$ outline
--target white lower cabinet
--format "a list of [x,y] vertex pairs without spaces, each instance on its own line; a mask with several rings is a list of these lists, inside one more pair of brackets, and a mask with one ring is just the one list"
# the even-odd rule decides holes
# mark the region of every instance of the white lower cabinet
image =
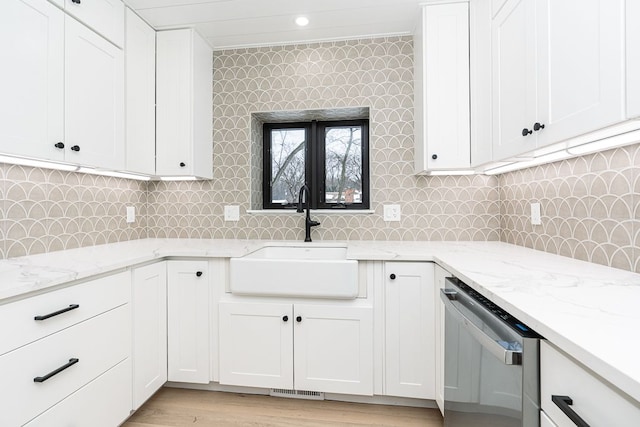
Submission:
[[220,326],[219,330],[220,352],[220,384],[289,389],[293,387],[293,336],[291,328],[294,322],[292,305],[271,303],[219,303]]
[[385,394],[394,396],[433,399],[435,395],[434,302],[434,263],[416,262],[387,262],[385,266],[386,283],[385,288]]
[[557,425],[547,416],[545,412],[541,410],[540,413],[540,427],[557,427]]
[[440,297],[441,289],[445,289],[445,278],[452,276],[450,272],[435,264],[434,274],[435,280],[435,293],[434,297],[435,301],[435,400],[442,414],[444,415],[444,361],[445,353],[444,348],[445,344],[445,307]]
[[129,416],[131,407],[131,394],[124,389],[123,385],[130,381],[131,373],[131,364],[129,358],[100,376],[30,422],[25,425],[29,427],[49,427],[59,425],[63,425],[67,427],[113,427],[119,425]]
[[167,289],[166,266],[165,261],[137,268],[132,271],[133,338],[133,410],[137,409],[167,381]]
[[[5,402],[13,402],[0,412],[0,426],[15,426],[22,425],[68,396],[119,363],[129,358],[131,338],[130,331],[130,305],[126,304],[112,310],[8,353],[0,357],[0,398]],[[131,379],[129,370],[128,380],[109,391],[115,394],[124,393],[128,396],[128,410],[131,403]]]
[[569,418],[568,413],[576,414],[590,426],[640,426],[640,403],[618,390],[570,357],[562,352],[546,341],[542,341],[540,347],[541,407],[544,412],[553,423],[549,425],[560,427],[575,427],[576,423]]
[[168,371],[168,381],[209,384],[210,375],[209,314],[209,284],[208,261],[172,261],[167,261],[167,275]]
[[366,395],[373,395],[373,312],[370,306],[244,302],[220,302],[220,383],[223,384]]

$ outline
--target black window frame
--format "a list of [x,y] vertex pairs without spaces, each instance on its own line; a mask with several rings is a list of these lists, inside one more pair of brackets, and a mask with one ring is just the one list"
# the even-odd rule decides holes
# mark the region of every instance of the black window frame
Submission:
[[[294,202],[285,205],[272,203],[271,184],[272,176],[271,153],[271,135],[273,130],[290,128],[297,129],[305,129],[306,134],[305,145],[305,182],[310,188],[310,203],[311,209],[352,210],[370,210],[369,145],[369,119],[356,119],[354,120],[317,121],[286,123],[263,123],[263,171],[262,175],[263,201],[263,209],[297,209],[297,196]],[[348,127],[357,126],[361,127],[362,188],[361,203],[346,204],[342,203],[326,203],[325,197],[326,167],[325,151],[326,147],[324,136],[327,128],[336,127]]]

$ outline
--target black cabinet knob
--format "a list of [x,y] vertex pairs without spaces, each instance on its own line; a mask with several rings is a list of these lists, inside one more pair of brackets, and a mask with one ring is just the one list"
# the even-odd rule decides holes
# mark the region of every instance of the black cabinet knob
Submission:
[[54,144],[54,147],[59,149],[63,149],[65,145],[64,144],[63,142],[56,142],[58,143]]
[[545,128],[545,125],[538,122],[537,121],[534,125],[533,130],[537,132],[538,131]]
[[180,162],[179,166],[181,167],[185,167],[187,165],[183,162]]
[[526,136],[532,134],[533,131],[526,128],[525,127],[522,131],[522,136]]
[[286,316],[283,316],[282,320],[285,322],[287,322],[289,318],[287,317],[289,316],[284,315]]
[[70,147],[71,150],[77,152],[78,152],[80,151],[80,147],[77,145],[73,145],[75,146]]
[[433,154],[432,157],[433,160],[436,160],[438,158],[437,154]]
[[390,274],[390,276],[389,276],[391,280],[395,280],[396,279],[396,275],[394,274]]
[[296,319],[296,321],[300,323],[301,321],[302,323],[302,318],[301,316],[297,316]]
[[203,272],[201,271],[197,271],[196,274],[197,277],[201,277],[203,274]]

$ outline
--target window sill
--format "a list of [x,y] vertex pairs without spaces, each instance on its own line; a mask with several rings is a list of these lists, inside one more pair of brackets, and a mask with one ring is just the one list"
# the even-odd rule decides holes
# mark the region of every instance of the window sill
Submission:
[[[365,215],[374,214],[376,210],[366,209],[360,210],[338,209],[320,209],[314,210],[313,208],[310,212],[314,214],[345,215]],[[262,210],[247,210],[246,213],[252,215],[261,215],[265,214],[270,215],[287,215],[291,214],[302,215],[294,209],[264,209]]]

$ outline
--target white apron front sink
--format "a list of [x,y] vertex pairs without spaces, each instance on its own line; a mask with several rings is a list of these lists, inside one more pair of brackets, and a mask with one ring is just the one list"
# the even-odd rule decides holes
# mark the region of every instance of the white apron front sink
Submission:
[[351,299],[356,298],[359,290],[357,260],[346,260],[347,249],[346,245],[330,244],[301,244],[295,245],[287,245],[269,244],[251,253],[239,258],[230,258],[230,289],[232,293],[243,295]]

